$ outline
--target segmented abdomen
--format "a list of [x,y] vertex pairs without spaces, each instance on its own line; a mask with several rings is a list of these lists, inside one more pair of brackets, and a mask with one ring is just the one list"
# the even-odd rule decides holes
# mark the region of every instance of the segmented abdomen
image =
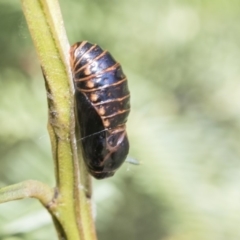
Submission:
[[77,111],[81,133],[84,159],[91,174],[97,178],[104,178],[113,175],[115,171],[124,161],[128,153],[129,147],[125,126],[130,109],[130,95],[127,83],[127,79],[123,72],[121,67],[107,51],[103,51],[99,46],[98,46],[85,41],[74,44],[71,48],[70,55],[76,93],[76,99]]

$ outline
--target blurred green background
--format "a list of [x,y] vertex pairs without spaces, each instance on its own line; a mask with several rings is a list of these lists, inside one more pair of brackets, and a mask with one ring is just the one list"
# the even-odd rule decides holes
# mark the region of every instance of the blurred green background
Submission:
[[[129,80],[132,108],[127,127],[131,145],[130,157],[140,160],[141,166],[136,166],[125,163],[113,178],[94,182],[94,206],[99,240],[240,240],[240,80],[240,1],[236,0],[151,0],[147,1],[127,0],[67,0],[60,0],[67,33],[71,44],[80,40],[87,40],[108,49],[121,64]],[[21,9],[20,0],[0,0],[0,128],[0,187],[28,179],[37,179],[54,186],[54,173],[47,127],[47,107],[44,83],[39,64]],[[0,240],[56,240],[56,234],[48,214],[36,200],[27,199],[0,205]]]

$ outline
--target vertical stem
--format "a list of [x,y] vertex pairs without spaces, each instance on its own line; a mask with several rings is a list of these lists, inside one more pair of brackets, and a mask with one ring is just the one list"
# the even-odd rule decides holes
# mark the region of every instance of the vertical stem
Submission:
[[90,186],[90,179],[83,164],[82,158],[79,165],[75,132],[74,99],[74,91],[69,62],[69,46],[66,35],[59,5],[58,0],[21,0],[24,13],[42,68],[45,79],[48,99],[49,117],[48,128],[50,136],[55,166],[58,194],[53,205],[49,210],[58,221],[60,226],[56,226],[58,231],[62,227],[64,234],[59,234],[59,239],[78,240],[92,240],[96,239],[96,235],[91,212],[91,203],[83,188]]
[[[63,60],[59,50],[59,45],[56,44],[57,38],[53,36],[54,32],[52,30],[52,19],[49,15],[49,9],[46,9],[46,1],[36,0],[22,0],[23,9],[28,25],[42,68],[45,77],[46,83],[49,108],[49,118],[48,127],[53,149],[56,164],[57,186],[59,192],[56,201],[57,205],[52,208],[52,213],[57,217],[63,228],[66,235],[67,239],[80,239],[80,230],[76,224],[75,208],[74,203],[74,172],[70,139],[71,109],[72,98],[69,89],[69,84],[70,80]],[[54,14],[52,18],[61,18],[58,2],[55,0],[50,0],[55,3],[55,8],[51,9]],[[68,44],[64,47],[68,50]],[[60,22],[60,24],[63,24],[62,18]],[[64,32],[60,33],[65,36]]]

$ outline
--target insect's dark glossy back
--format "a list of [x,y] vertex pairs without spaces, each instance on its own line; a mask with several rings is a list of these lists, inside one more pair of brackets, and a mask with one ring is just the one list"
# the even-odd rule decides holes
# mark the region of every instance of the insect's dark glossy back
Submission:
[[75,44],[71,47],[70,54],[71,65],[74,79],[77,111],[81,133],[84,160],[91,175],[98,179],[100,179],[111,176],[115,173],[116,169],[119,168],[126,158],[129,150],[129,144],[127,136],[125,124],[130,110],[130,95],[127,83],[127,79],[123,72],[121,67],[107,51],[103,51],[99,46],[83,41]]

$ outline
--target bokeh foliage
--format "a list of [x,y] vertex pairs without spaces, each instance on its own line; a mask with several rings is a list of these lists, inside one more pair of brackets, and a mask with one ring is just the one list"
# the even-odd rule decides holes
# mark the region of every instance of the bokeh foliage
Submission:
[[[132,240],[187,240],[198,239],[210,240],[239,239],[240,205],[240,152],[239,147],[240,137],[240,48],[240,2],[236,0],[189,0],[171,1],[167,0],[133,1],[124,0],[100,1],[60,0],[70,44],[85,39],[98,44],[111,52],[122,65],[129,80],[132,108],[128,123],[128,130],[131,146],[130,156],[139,160],[142,164],[136,167],[126,163],[113,178],[94,182],[94,199],[96,206],[96,216],[99,239]],[[47,118],[47,105],[43,79],[39,65],[20,5],[20,0],[5,0],[0,2],[0,84],[1,88],[0,101],[0,187],[27,179],[36,179],[54,185],[53,167],[48,136],[46,128]],[[24,200],[0,205],[0,239],[6,240],[15,239],[43,240],[56,239],[54,230],[49,216],[36,200]]]

